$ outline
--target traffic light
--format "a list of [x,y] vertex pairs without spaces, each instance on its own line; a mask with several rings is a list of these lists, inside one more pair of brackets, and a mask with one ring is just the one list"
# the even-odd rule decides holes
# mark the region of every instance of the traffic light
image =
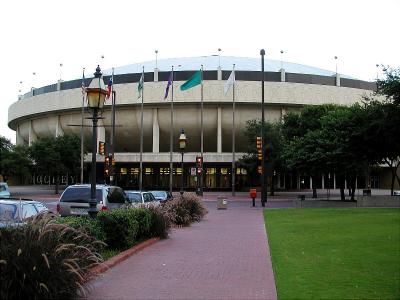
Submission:
[[257,155],[258,160],[262,161],[262,138],[260,137],[256,137],[256,141]]
[[197,156],[196,159],[196,169],[197,175],[201,175],[202,174],[203,166],[203,157],[201,156]]
[[105,142],[99,141],[98,152],[100,155],[104,155],[105,153]]
[[259,174],[262,174],[262,166],[258,166],[257,170]]
[[107,178],[110,174],[110,158],[112,158],[112,156],[107,156],[105,157],[104,168],[104,173],[106,177],[107,175]]

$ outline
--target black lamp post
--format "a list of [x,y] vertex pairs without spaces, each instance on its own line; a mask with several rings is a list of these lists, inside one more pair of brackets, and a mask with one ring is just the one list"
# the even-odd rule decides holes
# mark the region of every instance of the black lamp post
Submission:
[[101,70],[98,65],[94,74],[94,78],[86,89],[88,108],[92,110],[93,114],[91,118],[93,123],[92,146],[92,153],[91,186],[91,197],[89,203],[89,209],[88,214],[93,218],[95,218],[97,214],[96,184],[96,164],[97,142],[97,125],[99,118],[98,114],[99,110],[103,108],[105,99],[107,93],[102,76]]
[[266,172],[265,167],[265,148],[264,127],[265,120],[264,113],[264,60],[265,50],[261,48],[260,52],[261,58],[261,64],[262,86],[262,99],[261,108],[262,114],[261,123],[262,151],[262,159],[261,164],[262,168],[261,181],[261,201],[262,207],[265,207],[265,203],[267,202],[267,193],[265,175]]
[[180,193],[182,198],[184,191],[184,168],[183,161],[184,151],[186,147],[186,137],[183,127],[181,130],[181,133],[179,137],[179,147],[181,151],[182,160],[181,161],[181,173],[182,183]]

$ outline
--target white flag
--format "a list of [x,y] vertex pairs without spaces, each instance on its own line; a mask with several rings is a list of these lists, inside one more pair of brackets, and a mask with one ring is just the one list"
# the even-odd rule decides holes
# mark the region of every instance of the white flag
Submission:
[[233,70],[230,75],[228,79],[225,84],[224,89],[224,94],[226,95],[228,92],[231,86],[234,84],[235,80],[235,71]]

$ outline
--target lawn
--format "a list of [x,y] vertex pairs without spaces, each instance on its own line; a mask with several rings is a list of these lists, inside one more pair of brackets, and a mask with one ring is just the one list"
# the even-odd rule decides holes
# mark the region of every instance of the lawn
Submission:
[[400,209],[384,209],[354,208],[352,209],[275,209],[265,210],[264,214],[276,283],[278,299],[323,299],[377,299],[400,299]]

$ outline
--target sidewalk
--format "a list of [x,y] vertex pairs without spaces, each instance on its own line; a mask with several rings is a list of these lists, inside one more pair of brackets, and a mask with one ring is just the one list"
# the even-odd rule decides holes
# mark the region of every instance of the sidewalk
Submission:
[[250,207],[247,202],[228,202],[228,210],[216,210],[216,202],[206,202],[209,212],[202,221],[186,228],[174,229],[171,233],[169,239],[163,240],[131,257],[108,271],[90,283],[91,292],[88,296],[89,299],[242,299],[276,299],[276,290],[262,212],[259,203],[257,208]]

